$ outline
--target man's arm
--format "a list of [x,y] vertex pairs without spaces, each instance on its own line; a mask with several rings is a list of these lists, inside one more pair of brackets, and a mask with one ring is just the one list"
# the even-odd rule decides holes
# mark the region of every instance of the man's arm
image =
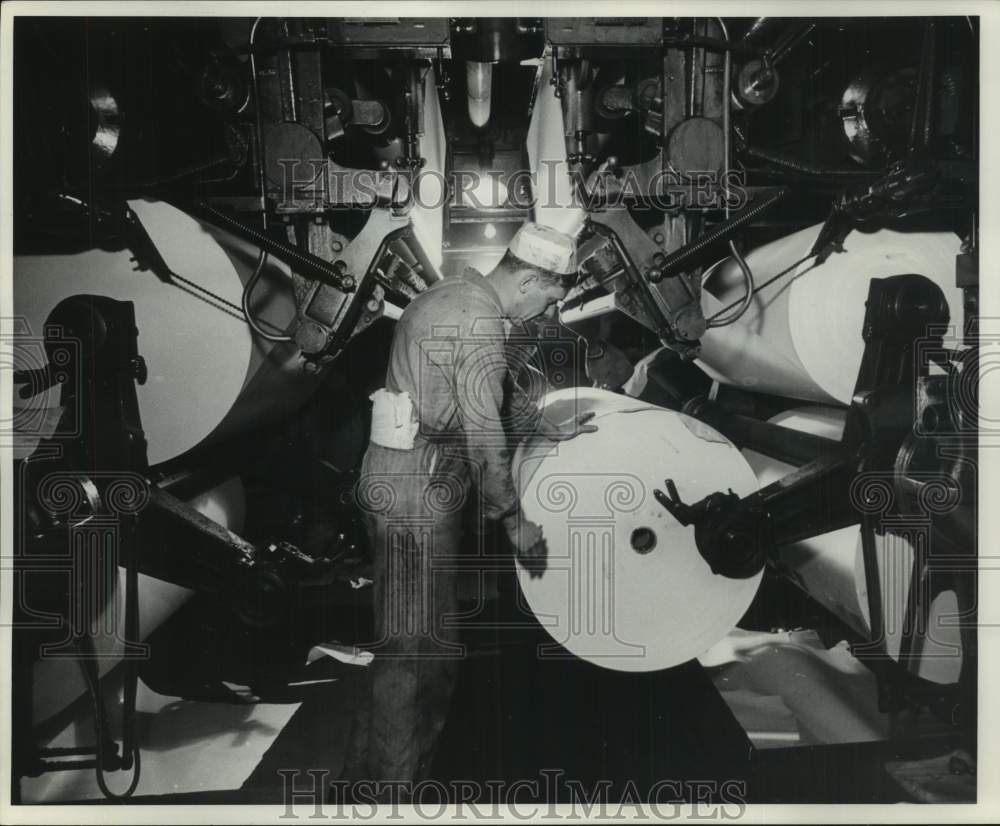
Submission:
[[500,521],[522,564],[535,576],[540,576],[546,567],[547,548],[541,528],[520,514],[519,498],[512,476],[511,460],[502,414],[507,367],[503,325],[501,319],[480,319],[473,334],[468,338],[455,372],[457,413],[463,429],[468,457],[479,468],[479,490],[482,502],[482,511],[487,518]]
[[479,470],[479,486],[484,516],[495,521],[517,515],[519,499],[512,477],[510,456],[502,414],[507,366],[502,319],[485,317],[475,319],[463,341],[460,355],[456,365],[454,381],[457,415],[463,431],[468,458]]

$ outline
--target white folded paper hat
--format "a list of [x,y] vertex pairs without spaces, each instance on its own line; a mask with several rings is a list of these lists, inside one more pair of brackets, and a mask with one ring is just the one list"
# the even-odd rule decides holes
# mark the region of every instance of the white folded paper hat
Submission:
[[519,229],[509,245],[509,251],[522,261],[559,274],[569,275],[577,272],[575,240],[571,236],[546,226],[529,221]]

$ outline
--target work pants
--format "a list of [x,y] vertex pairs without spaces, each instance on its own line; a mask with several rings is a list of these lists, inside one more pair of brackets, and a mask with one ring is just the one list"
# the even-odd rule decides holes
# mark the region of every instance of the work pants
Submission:
[[455,558],[460,548],[463,512],[468,494],[467,476],[460,463],[440,461],[439,448],[419,440],[414,450],[397,450],[371,444],[365,454],[356,497],[363,513],[374,553],[374,580],[375,640],[369,648],[375,656],[356,701],[351,740],[343,777],[349,781],[418,781],[428,776],[437,739],[445,723],[462,650],[457,635],[457,574]]

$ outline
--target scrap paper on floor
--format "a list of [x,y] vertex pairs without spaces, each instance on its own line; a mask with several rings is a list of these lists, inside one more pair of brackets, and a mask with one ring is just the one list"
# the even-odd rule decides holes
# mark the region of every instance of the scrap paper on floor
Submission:
[[374,654],[369,651],[365,651],[355,646],[343,645],[336,641],[327,642],[312,647],[308,653],[306,663],[311,664],[322,657],[326,656],[347,664],[366,666],[374,659]]

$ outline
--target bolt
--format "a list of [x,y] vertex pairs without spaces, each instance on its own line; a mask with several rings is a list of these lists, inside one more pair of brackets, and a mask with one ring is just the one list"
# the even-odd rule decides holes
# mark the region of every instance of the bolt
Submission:
[[374,298],[369,300],[366,304],[366,308],[369,312],[374,313],[378,313],[380,306],[380,302]]
[[334,240],[331,245],[332,250],[335,252],[341,252],[343,249],[343,243],[337,240]]
[[356,282],[353,276],[349,275],[344,275],[340,281],[340,286],[343,291],[350,292],[354,290],[356,285]]
[[658,283],[662,280],[663,276],[662,270],[656,267],[651,267],[646,272],[646,278],[651,283]]

